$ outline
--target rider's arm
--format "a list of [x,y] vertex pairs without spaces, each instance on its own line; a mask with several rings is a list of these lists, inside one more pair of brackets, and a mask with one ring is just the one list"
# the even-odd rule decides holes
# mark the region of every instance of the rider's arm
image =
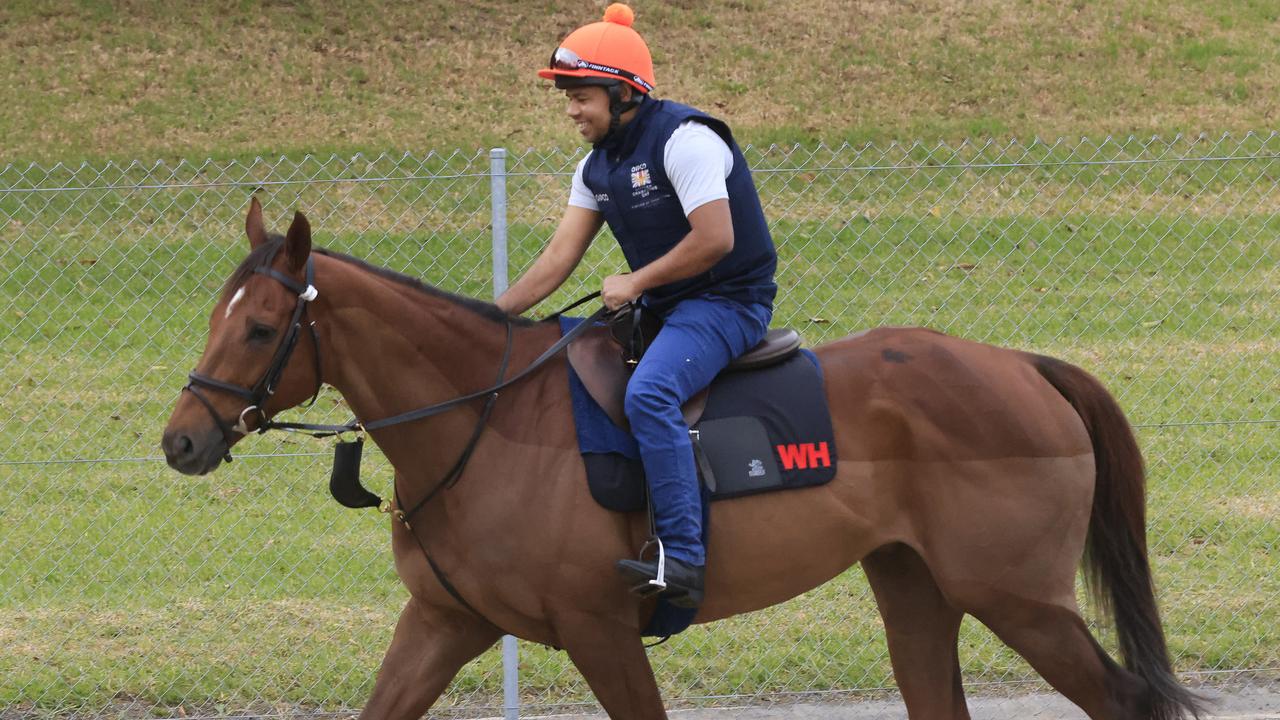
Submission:
[[638,296],[646,290],[700,274],[708,270],[733,249],[734,238],[726,182],[734,162],[732,153],[724,140],[706,125],[693,121],[682,125],[672,136],[664,149],[666,171],[691,227],[691,231],[667,253],[634,273],[606,278],[604,292],[606,305],[615,307]]
[[687,215],[692,230],[674,247],[661,257],[631,274],[632,281],[639,292],[698,275],[708,270],[732,250],[735,241],[728,200],[721,199],[702,204]]
[[506,312],[518,315],[540,302],[557,289],[568,277],[581,260],[602,225],[603,217],[600,212],[569,204],[550,242],[527,272],[496,300],[496,304]]

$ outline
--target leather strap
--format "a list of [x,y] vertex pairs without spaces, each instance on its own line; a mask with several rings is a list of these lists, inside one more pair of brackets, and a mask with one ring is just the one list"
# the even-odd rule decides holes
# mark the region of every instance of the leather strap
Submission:
[[[321,437],[360,430],[372,430],[422,419],[448,411],[477,399],[492,395],[520,381],[538,369],[552,357],[561,351],[597,322],[610,312],[602,307],[563,336],[529,365],[512,377],[493,386],[439,403],[392,416],[364,423],[354,421],[341,425],[295,423],[268,421],[262,426],[266,429],[278,429],[292,431],[314,431],[316,437]],[[591,298],[582,299],[579,304]]]

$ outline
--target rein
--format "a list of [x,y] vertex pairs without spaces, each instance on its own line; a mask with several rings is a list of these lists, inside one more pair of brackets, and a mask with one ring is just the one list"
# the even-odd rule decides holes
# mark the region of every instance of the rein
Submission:
[[[481,398],[489,397],[491,403],[496,398],[498,392],[520,381],[539,368],[565,348],[592,325],[610,313],[606,308],[602,307],[583,322],[573,328],[522,370],[508,379],[503,379],[512,347],[512,327],[507,320],[507,339],[502,364],[497,382],[491,387],[427,406],[377,420],[366,422],[353,421],[340,425],[332,425],[266,421],[256,431],[262,433],[269,429],[275,429],[310,434],[314,437],[325,437],[350,432],[369,431],[426,418],[442,413]],[[599,296],[599,291],[578,300],[549,317],[555,317]]]
[[[287,331],[262,378],[251,388],[212,378],[194,371],[188,374],[189,382],[183,389],[192,393],[204,406],[220,429],[229,446],[224,461],[232,461],[229,447],[234,439],[232,434],[264,433],[268,430],[299,432],[317,437],[328,437],[350,432],[370,431],[426,418],[448,411],[480,398],[489,398],[480,423],[487,418],[498,392],[525,378],[566,347],[593,324],[610,313],[602,307],[563,336],[519,373],[504,380],[513,342],[513,331],[508,319],[506,323],[506,344],[497,381],[494,386],[438,403],[369,422],[351,421],[342,425],[277,422],[266,416],[262,406],[265,400],[274,394],[276,386],[296,346],[308,304],[319,296],[314,284],[314,266],[312,258],[307,259],[305,285],[271,268],[274,253],[253,272],[273,278],[297,294],[298,299]],[[248,400],[249,404],[240,414],[235,425],[230,425],[221,418],[199,388],[224,391]],[[308,324],[315,350],[316,389],[306,407],[315,404],[322,384],[319,340],[314,321]],[[576,301],[551,316],[556,317],[601,295],[598,291]],[[245,419],[252,412],[258,413],[259,421],[255,430],[248,429]]]

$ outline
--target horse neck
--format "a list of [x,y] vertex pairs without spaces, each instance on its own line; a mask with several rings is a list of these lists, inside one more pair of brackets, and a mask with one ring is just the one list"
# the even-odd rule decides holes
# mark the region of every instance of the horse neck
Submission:
[[[384,418],[487,388],[495,382],[506,344],[506,328],[446,296],[427,293],[334,258],[319,257],[316,264],[317,281],[326,305],[317,315],[325,381],[337,388],[358,418],[367,421]],[[424,431],[431,440],[429,445],[444,454],[454,453],[474,428],[478,402],[427,419],[385,428],[374,436],[395,467],[438,465],[422,456]]]

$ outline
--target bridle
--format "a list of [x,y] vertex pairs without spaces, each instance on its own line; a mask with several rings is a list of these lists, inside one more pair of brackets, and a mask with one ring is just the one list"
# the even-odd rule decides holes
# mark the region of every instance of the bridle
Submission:
[[[520,372],[505,379],[513,344],[513,329],[509,318],[506,322],[506,343],[496,382],[492,387],[463,395],[442,402],[373,421],[363,422],[356,420],[340,425],[276,422],[266,415],[262,405],[274,392],[278,382],[294,351],[306,317],[307,305],[319,296],[314,284],[314,261],[309,255],[305,269],[305,285],[270,267],[278,248],[253,272],[273,278],[297,295],[297,301],[288,328],[262,378],[251,388],[215,379],[194,371],[188,374],[189,382],[184,388],[200,401],[220,429],[228,448],[223,460],[231,462],[230,446],[236,438],[232,434],[246,435],[255,431],[260,434],[273,429],[310,434],[316,437],[327,437],[344,433],[369,431],[426,418],[461,406],[478,399],[486,399],[486,404],[477,424],[477,428],[460,461],[437,489],[456,480],[479,437],[499,391],[519,381],[537,369],[610,312],[603,306],[584,321],[573,328]],[[200,388],[224,391],[245,399],[249,403],[241,412],[235,425],[229,425],[218,414]],[[307,407],[316,402],[322,382],[319,338],[313,322],[308,322],[315,352],[316,389]],[[558,316],[600,296],[598,291],[569,305],[551,317]],[[257,412],[258,420],[255,430],[247,426],[246,417]]]
[[[230,447],[236,438],[232,434],[246,435],[253,431],[247,425],[246,419],[252,412],[257,414],[257,432],[262,433],[275,426],[262,408],[265,403],[274,393],[281,376],[296,347],[306,315],[308,304],[319,296],[314,284],[314,267],[312,257],[307,258],[305,270],[305,284],[300,284],[294,279],[273,269],[271,265],[280,248],[276,248],[254,272],[273,278],[297,295],[294,311],[284,336],[275,351],[270,364],[259,381],[251,388],[213,378],[195,371],[188,373],[189,382],[183,389],[190,392],[206,409],[219,428],[227,445],[224,461],[231,462]],[[248,401],[248,405],[240,412],[235,425],[229,425],[217,412],[200,388],[218,390],[236,395]],[[310,331],[315,351],[314,357],[316,388],[307,407],[315,404],[322,382],[319,340],[314,321],[306,325]]]

